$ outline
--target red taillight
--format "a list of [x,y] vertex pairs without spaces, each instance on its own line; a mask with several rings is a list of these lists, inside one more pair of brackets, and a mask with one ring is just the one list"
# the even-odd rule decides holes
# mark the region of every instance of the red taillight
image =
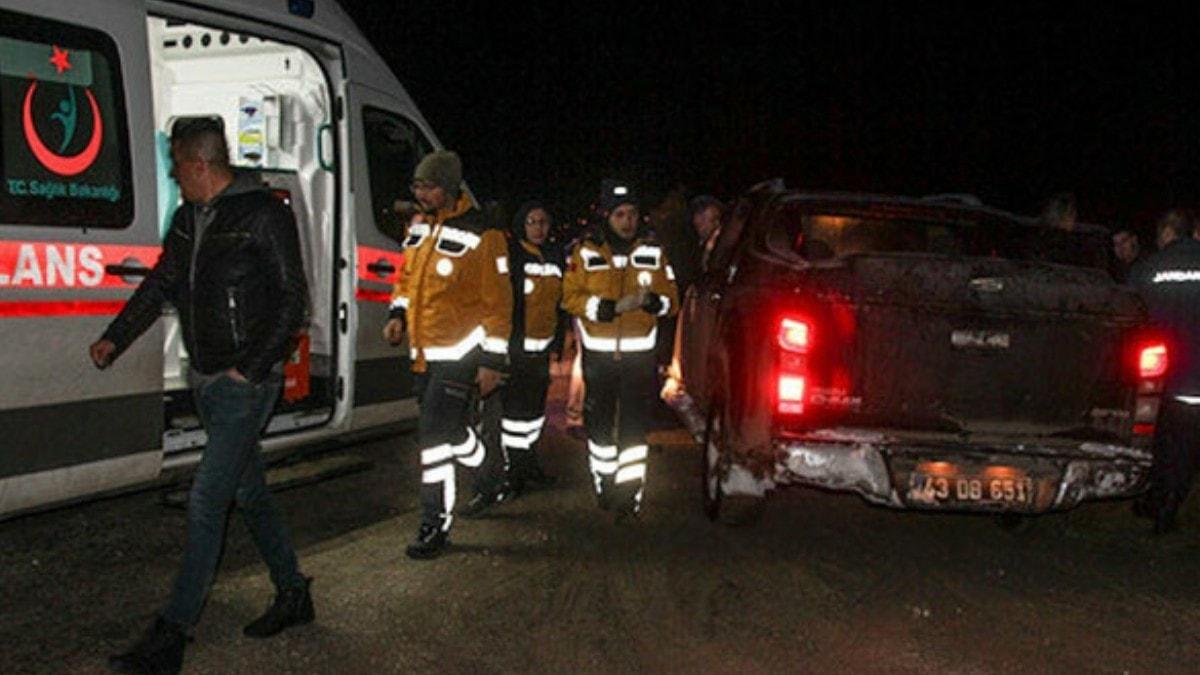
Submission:
[[804,408],[805,378],[798,375],[781,373],[778,379],[778,412],[785,414],[798,414],[803,413]]
[[1162,343],[1157,343],[1142,348],[1139,353],[1138,366],[1139,377],[1145,379],[1162,377],[1166,373],[1168,366],[1168,355],[1166,345]]
[[808,351],[810,345],[811,333],[809,324],[803,320],[784,317],[780,322],[778,332],[778,343],[780,347],[789,351],[804,353]]
[[804,413],[808,353],[810,349],[812,336],[809,322],[795,317],[782,317],[778,323],[777,342],[780,349],[777,362],[778,368],[776,379],[776,413],[784,415],[798,415]]

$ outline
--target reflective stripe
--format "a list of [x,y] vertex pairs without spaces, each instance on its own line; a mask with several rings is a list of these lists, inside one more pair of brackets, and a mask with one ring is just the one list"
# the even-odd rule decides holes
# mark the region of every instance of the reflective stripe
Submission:
[[669,297],[667,296],[660,295],[659,298],[662,303],[662,307],[657,314],[659,317],[665,316],[669,313],[671,306],[671,302]]
[[583,261],[585,271],[594,271],[608,269],[609,267],[603,255],[596,251],[584,248],[580,250],[580,256]]
[[631,254],[632,263],[635,268],[644,269],[658,269],[661,264],[661,249],[656,246],[649,246],[643,245],[636,248]]
[[430,232],[430,226],[426,223],[415,223],[410,226],[408,231],[410,235],[413,235],[422,237],[427,236]]
[[1200,270],[1169,270],[1157,272],[1151,281],[1155,284],[1169,282],[1171,283],[1200,281]]
[[594,322],[598,322],[598,307],[601,301],[600,296],[591,296],[587,301],[585,309],[585,314],[587,319]]
[[628,262],[628,257],[623,255],[614,255],[612,259],[613,266],[618,269],[622,269],[626,267]]
[[539,352],[548,348],[553,341],[553,337],[542,339],[540,339],[525,337],[523,347],[526,352]]
[[507,256],[500,256],[496,258],[496,265],[498,273],[503,274],[509,274],[508,261]]
[[618,456],[618,452],[616,446],[604,446],[596,444],[589,439],[588,444],[589,452],[596,458],[602,460],[616,460]]
[[452,464],[447,464],[433,468],[424,470],[422,474],[422,482],[426,484],[433,484],[448,480],[453,480],[454,474],[454,468]]
[[477,440],[477,437],[472,428],[468,426],[466,430],[467,432],[467,438],[461,443],[451,446],[451,451],[454,456],[462,456],[468,454],[473,448]]
[[551,263],[540,263],[528,262],[524,264],[524,273],[528,276],[534,276],[549,277],[547,276],[561,277],[562,273],[561,269],[558,265]]
[[439,235],[439,240],[447,240],[464,245],[472,249],[476,248],[481,241],[480,236],[471,232],[452,227],[448,227],[443,225],[440,230]]
[[508,349],[508,345],[507,341],[501,338],[493,337],[486,337],[483,341],[483,350],[490,353],[502,354],[506,354]]
[[409,298],[401,296],[397,296],[391,300],[390,309],[396,309],[398,308],[407,310],[409,305]]
[[[647,336],[634,338],[622,337],[620,342],[621,352],[636,352],[649,350],[655,348],[657,328],[655,325]],[[594,337],[588,334],[586,327],[580,324],[580,330],[584,346],[588,350],[600,352],[615,352],[617,348],[617,338]]]
[[646,460],[648,447],[645,445],[640,445],[629,448],[620,452],[618,462],[623,465]]
[[476,468],[480,466],[485,458],[486,450],[482,442],[476,441],[473,453],[467,456],[459,458],[460,463],[470,468]]
[[614,461],[603,461],[599,460],[594,457],[589,457],[589,465],[593,474],[606,475],[612,475],[618,471],[618,464]]
[[442,527],[443,531],[449,531],[453,519],[452,515],[456,498],[456,486],[454,464],[448,463],[435,468],[423,471],[422,480],[424,484],[434,484],[441,483],[443,487],[443,511],[442,516],[443,520]]
[[522,435],[514,435],[506,433],[501,433],[501,441],[504,446],[508,447],[528,449],[532,445],[531,440],[529,437]]
[[620,468],[617,472],[613,483],[618,484],[635,481],[644,481],[646,466],[640,463]]
[[485,336],[483,326],[478,326],[459,343],[451,346],[412,348],[411,357],[415,360],[419,352],[423,352],[427,361],[455,361],[459,360],[482,342]]
[[527,421],[502,418],[501,425],[503,430],[514,433],[528,433],[540,430],[546,421],[544,416],[537,419]]
[[1174,398],[1180,402],[1189,405],[1200,405],[1200,396],[1184,395],[1179,395]]
[[428,466],[436,464],[452,459],[455,453],[450,444],[442,444],[421,451],[421,461],[423,466]]
[[675,274],[671,265],[668,264],[665,269],[666,273],[666,276],[669,281],[675,281]]

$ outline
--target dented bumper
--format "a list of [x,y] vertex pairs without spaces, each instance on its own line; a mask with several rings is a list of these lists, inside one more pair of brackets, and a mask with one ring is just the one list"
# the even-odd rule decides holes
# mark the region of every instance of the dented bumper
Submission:
[[1151,462],[1151,452],[1139,448],[1092,443],[1043,445],[1035,442],[981,443],[918,442],[875,432],[847,429],[828,429],[810,433],[801,438],[779,439],[774,444],[776,459],[774,476],[764,478],[764,489],[780,484],[797,484],[857,493],[870,502],[900,508],[965,511],[1017,511],[1036,513],[1069,508],[1085,500],[1126,497],[1140,493],[1145,488]]

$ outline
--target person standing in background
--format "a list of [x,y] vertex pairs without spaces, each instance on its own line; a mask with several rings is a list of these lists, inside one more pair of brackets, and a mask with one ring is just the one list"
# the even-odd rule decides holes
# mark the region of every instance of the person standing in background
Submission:
[[1157,228],[1158,252],[1148,257],[1134,268],[1131,281],[1146,303],[1151,323],[1165,335],[1168,367],[1154,439],[1154,460],[1151,471],[1151,488],[1135,505],[1135,514],[1154,518],[1153,531],[1158,535],[1174,529],[1177,512],[1189,491],[1200,461],[1200,242],[1192,237],[1193,223],[1189,213],[1174,209],[1161,219]]

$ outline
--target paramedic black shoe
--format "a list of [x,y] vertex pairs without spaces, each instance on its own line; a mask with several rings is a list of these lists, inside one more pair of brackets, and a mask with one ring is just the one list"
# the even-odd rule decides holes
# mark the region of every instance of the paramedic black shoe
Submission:
[[159,617],[138,642],[127,652],[109,657],[108,666],[113,672],[144,674],[171,674],[178,673],[182,666],[184,649],[187,639],[186,634],[180,626]]
[[422,525],[417,534],[415,541],[406,547],[406,554],[409,558],[423,560],[437,558],[449,544],[448,533],[437,527],[429,525]]
[[635,504],[627,504],[615,509],[614,523],[618,525],[629,525],[636,524],[640,518],[640,511]]
[[524,483],[520,480],[506,480],[501,486],[495,496],[495,503],[502,503],[512,501],[521,495],[524,490]]
[[273,636],[291,626],[311,623],[316,618],[310,592],[311,578],[305,577],[303,585],[277,593],[273,603],[264,614],[243,629],[244,636],[256,638],[265,638]]
[[477,492],[459,512],[459,515],[465,518],[475,518],[482,515],[493,506],[501,501],[502,490],[499,492]]

